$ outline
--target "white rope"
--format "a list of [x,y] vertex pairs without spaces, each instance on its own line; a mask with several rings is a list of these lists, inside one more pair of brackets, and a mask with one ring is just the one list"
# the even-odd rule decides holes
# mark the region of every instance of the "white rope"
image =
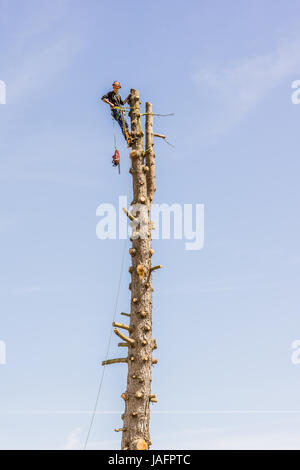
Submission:
[[[95,404],[93,410],[92,416],[84,445],[82,450],[86,450],[89,439],[94,422],[100,397],[103,382],[105,371],[106,365],[104,365],[100,379]],[[119,297],[120,293],[121,283],[123,275],[126,248],[128,239],[126,238],[124,241],[123,253],[122,254],[121,267],[116,297],[115,304],[113,312],[113,322],[115,321],[117,310]],[[111,343],[112,335],[113,330],[111,328],[105,359],[106,361],[108,358]],[[127,182],[127,198],[129,201],[129,173],[128,171]],[[115,131],[114,136],[115,147],[116,149],[116,144]],[[124,155],[125,153],[125,140],[124,142]]]
[[[87,450],[86,449],[89,439],[94,421],[97,410],[99,400],[102,386],[104,377],[105,371],[106,366],[104,364],[101,376],[97,394],[92,416],[87,435],[83,450]],[[119,280],[114,310],[113,313],[113,321],[115,321],[118,303],[119,297],[122,278],[124,265],[126,246],[127,239],[125,239],[124,242],[123,254],[122,255],[121,270]],[[108,358],[113,330],[111,329],[109,338],[108,345],[105,357],[106,361]]]

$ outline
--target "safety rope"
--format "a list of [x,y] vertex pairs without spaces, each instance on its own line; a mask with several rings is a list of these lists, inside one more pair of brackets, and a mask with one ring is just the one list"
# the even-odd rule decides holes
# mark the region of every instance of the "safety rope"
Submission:
[[117,149],[116,138],[115,124],[115,120],[112,114],[113,127],[113,131],[114,145],[115,150]]
[[[97,410],[101,392],[104,377],[105,373],[106,365],[104,365],[102,370],[95,402],[90,423],[88,430],[86,439],[82,450],[86,450],[95,418]],[[113,311],[112,321],[114,322],[116,318],[117,311],[122,279],[124,270],[124,267],[126,248],[128,240],[127,237],[124,241],[123,251],[122,256],[120,273],[118,286],[117,290],[115,303]],[[105,357],[105,361],[108,359],[110,348],[113,330],[111,329],[107,348]],[[127,201],[129,201],[129,190],[130,176],[128,171],[127,182]],[[126,151],[125,148],[125,140],[124,143],[124,155]],[[115,140],[115,146],[116,144],[116,138]],[[115,139],[115,132],[114,137]]]
[[116,106],[114,106],[113,109],[120,109],[122,117],[123,129],[126,136],[127,144],[128,142],[128,137],[130,140],[129,132],[126,125],[125,117],[125,113],[127,109],[131,109],[129,108],[122,107]]
[[[104,364],[101,376],[97,394],[95,404],[93,410],[92,416],[87,435],[83,450],[86,450],[87,445],[89,440],[95,417],[97,409],[101,391],[104,377],[105,371],[106,366]],[[120,275],[116,298],[115,305],[113,313],[113,322],[115,321],[118,303],[120,291],[123,272],[125,257],[126,245],[127,239],[125,239],[124,244],[122,258]],[[106,361],[108,358],[112,336],[112,330],[111,328],[105,359]]]

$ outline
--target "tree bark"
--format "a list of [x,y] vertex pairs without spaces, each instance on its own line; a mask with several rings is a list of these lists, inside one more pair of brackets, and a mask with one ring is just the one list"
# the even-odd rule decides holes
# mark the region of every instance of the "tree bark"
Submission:
[[[132,88],[129,102],[130,106],[130,111],[132,143],[132,150],[130,154],[132,165],[131,171],[133,182],[133,194],[132,209],[130,212],[137,220],[131,222],[133,228],[131,238],[133,247],[129,250],[131,257],[131,266],[129,270],[131,275],[131,303],[129,332],[130,338],[134,340],[133,344],[128,343],[128,371],[125,407],[125,411],[123,415],[122,450],[148,449],[151,444],[150,435],[150,407],[151,391],[152,351],[156,343],[152,336],[152,282],[151,259],[153,252],[151,248],[151,227],[150,212],[155,186],[155,172],[154,155],[152,149],[153,145],[152,124],[153,119],[152,115],[146,115],[146,153],[143,148],[143,133],[141,125],[139,92]],[[146,112],[153,109],[151,103],[146,103]],[[149,171],[145,171],[145,155]]]
[[154,197],[154,192],[156,191],[155,182],[155,155],[153,151],[153,118],[152,103],[146,103],[146,152],[145,150],[146,158],[146,166],[150,169],[147,173],[147,191],[149,200],[150,208]]

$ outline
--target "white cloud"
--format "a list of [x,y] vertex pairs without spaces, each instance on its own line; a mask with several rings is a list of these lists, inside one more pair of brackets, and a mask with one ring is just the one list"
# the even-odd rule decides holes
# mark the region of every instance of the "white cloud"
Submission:
[[[208,133],[213,134],[224,133],[243,118],[262,101],[265,96],[266,96],[284,80],[291,76],[291,80],[296,79],[300,74],[300,37],[287,41],[283,43],[273,51],[265,54],[243,59],[220,68],[211,66],[207,67],[202,66],[194,73],[193,78],[199,91],[210,98],[211,112]],[[290,100],[289,94],[286,99]]]
[[71,36],[62,36],[50,45],[41,48],[39,51],[26,55],[22,61],[16,64],[11,74],[7,81],[7,86],[9,90],[9,96],[10,102],[18,101],[29,94],[37,93],[39,89],[45,89],[53,83],[54,78],[61,75],[64,70],[71,64],[77,54],[81,49],[82,45],[78,39]]
[[82,428],[77,428],[70,432],[70,433],[68,436],[66,445],[64,446],[64,450],[78,450],[82,447],[80,446],[81,438]]

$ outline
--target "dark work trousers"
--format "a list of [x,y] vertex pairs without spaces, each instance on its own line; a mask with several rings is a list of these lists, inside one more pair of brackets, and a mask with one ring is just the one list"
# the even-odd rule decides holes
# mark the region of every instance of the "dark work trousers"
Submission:
[[118,123],[121,129],[126,141],[128,142],[128,139],[130,135],[128,125],[126,121],[122,111],[121,108],[112,108],[111,110],[112,116]]

